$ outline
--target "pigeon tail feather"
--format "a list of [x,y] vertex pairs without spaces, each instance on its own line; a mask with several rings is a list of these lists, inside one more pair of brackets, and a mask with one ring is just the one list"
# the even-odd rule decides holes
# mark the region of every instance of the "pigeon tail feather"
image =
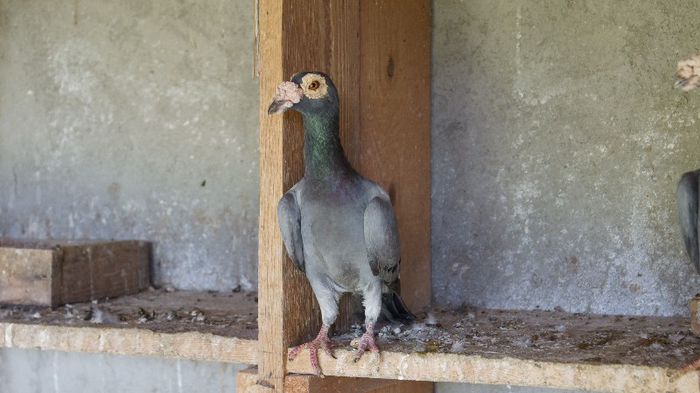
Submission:
[[415,320],[416,316],[410,311],[399,294],[392,290],[382,294],[382,305],[381,316],[385,319],[391,322],[399,322],[407,324]]

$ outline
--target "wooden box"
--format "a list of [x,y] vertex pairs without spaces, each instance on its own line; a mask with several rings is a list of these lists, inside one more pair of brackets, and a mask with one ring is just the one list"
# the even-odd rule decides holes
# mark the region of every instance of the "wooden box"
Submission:
[[140,241],[35,241],[0,239],[0,303],[9,304],[56,306],[68,303],[83,302],[103,298],[137,293],[150,285],[149,263],[151,258],[151,243]]

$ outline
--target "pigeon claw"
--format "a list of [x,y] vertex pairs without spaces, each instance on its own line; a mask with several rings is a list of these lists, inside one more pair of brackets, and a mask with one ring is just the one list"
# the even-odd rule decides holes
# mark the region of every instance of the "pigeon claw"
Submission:
[[329,356],[335,359],[334,355],[331,348],[330,341],[326,333],[322,330],[314,340],[305,343],[292,348],[288,355],[288,360],[292,361],[301,353],[303,349],[309,349],[309,354],[310,362],[316,376],[323,377],[322,371],[319,364],[318,354],[320,349]]
[[373,332],[365,332],[360,339],[353,361],[355,362],[359,361],[363,354],[368,350],[374,353],[379,353],[379,349],[375,341]]

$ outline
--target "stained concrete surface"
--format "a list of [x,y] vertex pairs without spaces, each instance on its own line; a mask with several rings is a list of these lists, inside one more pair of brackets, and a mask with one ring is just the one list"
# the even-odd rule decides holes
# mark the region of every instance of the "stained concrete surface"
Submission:
[[472,1],[442,0],[434,2],[433,83],[433,203],[432,240],[434,301],[451,307],[466,303],[484,307],[507,308],[560,308],[574,312],[672,315],[687,314],[687,302],[700,288],[700,280],[687,261],[677,226],[675,187],[681,173],[700,167],[700,96],[672,90],[677,61],[698,51],[700,3],[692,1],[667,2],[603,1]]
[[145,392],[162,393],[206,392],[235,393],[236,372],[247,367],[243,365],[154,358],[72,353],[50,351],[44,352],[32,350],[2,349],[0,353],[0,392],[9,393],[65,393],[84,392],[107,393]]
[[0,0],[0,190],[0,235],[23,238],[58,238],[139,239],[155,241],[155,282],[184,289],[255,289],[257,278],[258,153],[257,104],[257,81],[253,76],[254,3],[245,0],[181,1],[24,1]]

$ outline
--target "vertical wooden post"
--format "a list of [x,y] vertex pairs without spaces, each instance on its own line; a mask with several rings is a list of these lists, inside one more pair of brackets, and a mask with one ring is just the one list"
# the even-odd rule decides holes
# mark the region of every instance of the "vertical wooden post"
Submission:
[[[290,1],[270,0],[259,0],[260,109],[260,183],[259,252],[259,309],[258,313],[259,335],[259,377],[261,383],[282,393],[286,364],[287,345],[313,330],[317,324],[314,308],[314,298],[303,277],[285,256],[278,226],[276,207],[281,195],[299,179],[304,170],[301,156],[303,137],[299,124],[294,124],[291,113],[281,116],[268,116],[267,107],[279,83],[289,78],[289,58],[293,48],[302,56],[303,49],[301,32],[303,27],[313,23],[314,12],[310,12],[306,21],[294,12]],[[292,40],[301,40],[297,45],[289,45]]]
[[700,335],[700,295],[696,295],[689,301],[691,323],[690,324],[692,332],[696,335]]
[[349,159],[360,172],[383,185],[392,192],[397,210],[402,242],[402,278],[406,300],[415,310],[427,306],[430,299],[430,248],[430,87],[430,2],[426,0],[401,1],[351,0],[259,0],[260,136],[259,301],[259,336],[258,381],[280,393],[284,388],[287,348],[315,334],[320,325],[318,308],[306,279],[285,256],[277,222],[276,207],[281,195],[299,180],[303,173],[303,130],[300,116],[292,112],[279,116],[268,116],[266,111],[277,85],[299,71],[324,71],[331,75],[339,90],[341,103],[341,139]]
[[431,2],[426,0],[361,0],[361,49],[360,108],[361,124],[358,149],[360,156],[357,169],[364,175],[378,182],[390,193],[397,215],[401,245],[401,294],[411,310],[419,311],[429,306],[431,301],[431,169],[430,99],[431,89]]

